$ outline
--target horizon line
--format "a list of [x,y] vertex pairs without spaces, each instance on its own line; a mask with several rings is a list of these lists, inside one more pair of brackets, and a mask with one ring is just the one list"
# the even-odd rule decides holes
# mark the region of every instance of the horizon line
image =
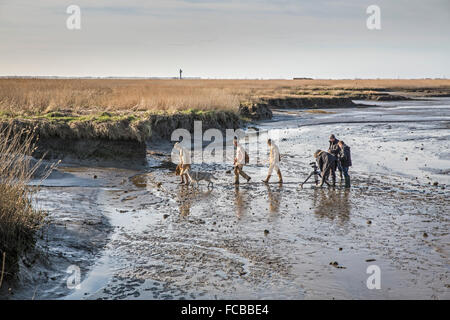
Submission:
[[191,77],[184,77],[180,79],[179,77],[171,77],[163,76],[159,77],[131,76],[65,76],[43,75],[29,75],[25,76],[19,75],[0,75],[0,79],[100,79],[115,79],[119,80],[121,79],[128,80],[132,79],[141,80],[291,80],[295,81],[304,80],[450,80],[446,77],[420,77],[404,78],[400,77],[394,78],[390,77],[384,78],[377,77],[371,78],[361,78],[357,77],[353,78],[318,78],[304,77],[282,78],[213,78]]

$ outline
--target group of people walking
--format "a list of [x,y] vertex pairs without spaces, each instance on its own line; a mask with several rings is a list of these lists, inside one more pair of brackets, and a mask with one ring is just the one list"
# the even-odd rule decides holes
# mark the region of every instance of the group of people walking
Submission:
[[[333,133],[329,138],[329,147],[328,151],[318,150],[314,153],[314,157],[320,170],[321,175],[320,188],[327,181],[331,174],[332,184],[334,187],[336,183],[336,170],[339,170],[341,180],[344,179],[346,188],[350,188],[350,180],[349,169],[352,165],[350,147],[345,144],[343,140],[338,140]],[[234,161],[234,184],[239,185],[239,177],[242,176],[248,183],[252,178],[243,171],[244,166],[249,163],[249,157],[243,146],[239,144],[238,139],[235,137],[233,141],[236,151]],[[277,174],[279,183],[283,183],[282,173],[280,169],[281,155],[278,147],[272,139],[268,139],[267,143],[269,147],[269,170],[266,179],[263,180],[264,183],[268,183],[274,170]],[[174,147],[179,151],[180,161],[178,166],[179,170],[178,174],[181,176],[181,183],[189,184],[188,177],[188,173],[190,169],[190,153],[177,142]]]

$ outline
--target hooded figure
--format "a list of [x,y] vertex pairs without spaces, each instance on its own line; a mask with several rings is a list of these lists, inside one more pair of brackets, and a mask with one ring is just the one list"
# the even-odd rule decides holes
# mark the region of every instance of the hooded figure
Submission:
[[321,171],[321,176],[322,176],[321,180],[320,187],[322,187],[325,181],[328,180],[328,176],[331,174],[333,182],[333,186],[335,186],[336,179],[336,175],[335,173],[337,165],[337,158],[333,155],[330,153],[321,150],[317,150],[314,154],[314,156],[316,159],[318,166]]

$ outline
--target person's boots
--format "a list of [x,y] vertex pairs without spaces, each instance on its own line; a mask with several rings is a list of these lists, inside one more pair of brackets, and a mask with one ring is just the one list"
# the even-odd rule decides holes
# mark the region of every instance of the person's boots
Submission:
[[240,174],[247,180],[248,183],[251,179],[252,178],[245,173],[246,172],[241,171],[240,170]]
[[261,181],[263,181],[263,182],[267,184],[269,182],[271,175],[268,175],[266,179]]
[[346,176],[345,179],[345,188],[350,188],[351,183],[350,176]]
[[334,188],[336,185],[336,178],[334,175],[332,178],[332,187]]
[[282,174],[281,175],[281,170],[278,170],[277,173],[279,179],[279,183],[283,183]]

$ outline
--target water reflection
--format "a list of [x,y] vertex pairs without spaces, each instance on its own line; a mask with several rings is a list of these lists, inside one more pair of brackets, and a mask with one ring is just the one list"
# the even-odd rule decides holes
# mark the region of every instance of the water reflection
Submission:
[[138,188],[146,188],[147,186],[147,176],[144,174],[140,174],[132,177],[130,179],[134,186]]
[[337,221],[344,224],[348,221],[350,216],[351,210],[351,204],[350,197],[351,191],[347,189],[336,189],[318,188],[314,190],[314,198],[313,200],[314,212],[316,216],[322,219],[326,218],[332,220],[338,219]]
[[177,201],[179,208],[180,216],[185,217],[187,217],[190,213],[190,209],[192,205],[192,198],[191,193],[189,189],[189,186],[184,185],[180,185],[177,194]]
[[283,188],[281,184],[279,187],[275,188],[272,189],[269,184],[266,184],[268,197],[269,207],[269,212],[274,214],[279,212],[282,196],[283,190]]
[[204,192],[200,189],[196,189],[186,185],[180,185],[177,194],[177,201],[179,208],[180,216],[186,217],[190,214],[191,206],[196,203],[194,202],[209,197],[213,190],[208,190]]
[[235,209],[236,215],[238,219],[241,219],[248,209],[248,195],[247,190],[243,189],[241,190],[238,184],[235,187]]

